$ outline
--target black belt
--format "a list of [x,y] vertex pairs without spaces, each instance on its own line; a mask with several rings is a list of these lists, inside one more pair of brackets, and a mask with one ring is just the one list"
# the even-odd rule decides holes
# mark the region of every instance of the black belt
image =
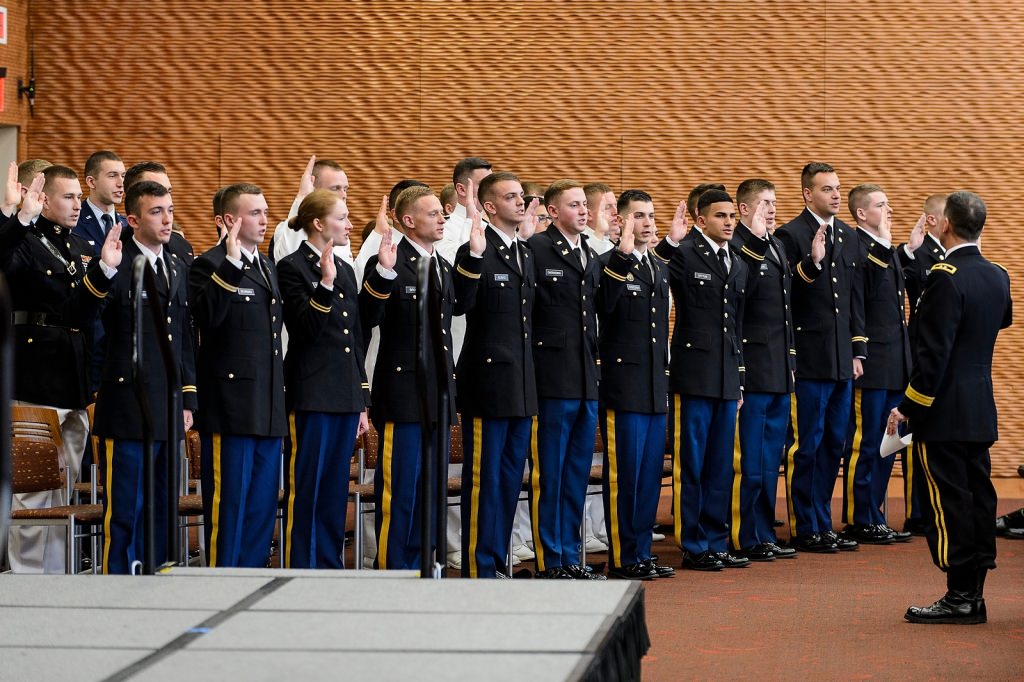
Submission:
[[23,311],[15,311],[13,314],[13,324],[18,325],[26,325],[69,328],[69,326],[63,322],[62,318],[56,315],[41,312]]

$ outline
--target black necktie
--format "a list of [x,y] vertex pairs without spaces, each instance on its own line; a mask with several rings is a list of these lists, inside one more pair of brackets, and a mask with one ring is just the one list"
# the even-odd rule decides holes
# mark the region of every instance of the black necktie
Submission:
[[718,249],[717,255],[724,274],[729,275],[729,263],[728,256],[724,247]]
[[101,217],[103,228],[103,232],[104,238],[108,234],[113,225],[113,218],[108,214],[103,214]]
[[443,284],[442,271],[436,253],[431,256],[431,261],[435,272],[437,277],[438,287],[443,289]]
[[579,264],[581,269],[585,269],[581,248],[577,246],[573,250],[574,255],[576,259]]
[[167,296],[169,283],[166,274],[166,269],[162,257],[157,257],[156,262],[156,280],[158,289],[160,293]]
[[517,240],[513,238],[510,248],[511,253],[513,262],[517,271],[521,272],[522,271]]
[[652,268],[651,263],[646,253],[641,257],[642,266],[650,273],[653,281],[654,277],[654,273]]

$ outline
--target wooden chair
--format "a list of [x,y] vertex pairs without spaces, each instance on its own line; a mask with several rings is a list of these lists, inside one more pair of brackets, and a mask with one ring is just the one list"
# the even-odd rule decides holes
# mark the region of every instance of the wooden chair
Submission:
[[180,558],[183,564],[187,566],[190,556],[188,538],[188,529],[194,527],[199,528],[201,533],[204,525],[202,497],[198,492],[201,475],[200,461],[201,445],[199,433],[194,430],[189,430],[185,436],[186,473],[180,493],[178,506],[179,528],[182,532],[181,541],[182,554]]

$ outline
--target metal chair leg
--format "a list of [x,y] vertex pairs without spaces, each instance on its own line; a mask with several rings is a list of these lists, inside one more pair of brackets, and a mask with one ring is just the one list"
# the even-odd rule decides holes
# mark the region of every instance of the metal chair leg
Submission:
[[355,504],[354,508],[355,512],[354,537],[354,565],[355,570],[363,570],[363,542],[362,531],[363,525],[362,514],[361,494],[355,493]]

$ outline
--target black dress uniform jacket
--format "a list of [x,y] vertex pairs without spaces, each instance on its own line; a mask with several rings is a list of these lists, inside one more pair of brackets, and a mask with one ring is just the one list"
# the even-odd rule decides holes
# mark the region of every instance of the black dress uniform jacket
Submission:
[[748,273],[746,265],[736,252],[730,252],[731,267],[727,275],[723,271],[717,257],[704,237],[699,237],[673,247],[663,238],[654,251],[668,266],[670,285],[676,308],[675,323],[671,342],[670,391],[685,395],[737,401],[741,396],[743,363],[740,342]]
[[284,363],[287,409],[328,413],[360,413],[369,405],[369,386],[365,371],[365,358],[362,329],[359,314],[358,287],[352,267],[335,256],[334,263],[337,274],[331,290],[319,285],[321,278],[320,257],[304,240],[298,249],[277,263],[280,287],[284,300],[284,317],[289,333],[289,344]]
[[87,241],[41,216],[33,227],[22,226],[15,213],[0,229],[0,267],[8,279],[14,312],[15,358],[14,399],[68,409],[81,409],[91,402],[88,375],[93,326],[112,283],[100,269],[100,258],[93,258],[93,248]]
[[598,400],[597,332],[595,297],[602,270],[596,254],[589,246],[586,236],[581,234],[579,244],[587,259],[586,269],[582,267],[573,252],[572,245],[553,224],[546,231],[533,235],[529,241],[534,263],[537,288],[533,335],[538,394],[541,398],[575,400]]
[[793,391],[793,373],[796,363],[790,295],[792,284],[792,273],[787,259],[784,244],[768,233],[765,239],[754,236],[746,225],[739,223],[736,228],[731,244],[734,253],[738,252],[748,267],[748,278],[742,323],[742,343],[745,373],[745,390],[749,392],[768,393],[788,393]]
[[487,245],[481,258],[472,257],[467,243],[460,247],[456,260],[455,279],[463,284],[466,315],[466,333],[457,369],[458,406],[462,414],[490,418],[510,418],[536,416],[538,407],[533,351],[532,319],[536,285],[531,252],[525,241],[514,242],[522,260],[522,269],[493,226],[488,225],[485,231]]
[[919,304],[919,334],[915,364],[905,396],[898,409],[909,419],[915,438],[925,441],[993,442],[998,439],[996,408],[991,377],[993,349],[999,331],[1012,323],[1012,308],[1009,277],[1005,270],[985,259],[975,244],[957,249],[943,262],[933,266]]
[[906,385],[911,369],[910,345],[905,319],[905,297],[904,282],[899,261],[892,247],[886,247],[866,233],[863,229],[857,228],[861,253],[858,264],[862,271],[864,286],[865,334],[868,339],[868,356],[863,362],[864,375],[854,383],[857,387],[868,389],[902,390]]
[[916,324],[918,303],[930,271],[935,264],[943,261],[945,254],[945,250],[934,237],[930,235],[925,237],[921,246],[914,251],[914,258],[908,257],[902,244],[897,251],[903,271],[906,287],[906,294],[910,304],[910,320],[908,324],[908,329],[912,353],[916,353]]
[[194,260],[189,274],[190,284],[189,297],[194,323],[198,328],[200,341],[197,357],[198,388],[202,401],[196,420],[196,428],[204,432],[261,437],[282,437],[287,432],[280,336],[283,322],[282,300],[274,267],[265,256],[257,253],[258,263],[249,263],[247,254],[240,255],[244,266],[240,269],[226,259],[226,248],[222,242]]
[[610,409],[648,414],[666,413],[668,405],[668,358],[669,292],[668,269],[652,252],[648,252],[649,267],[645,267],[635,254],[625,254],[617,249],[612,249],[599,257],[603,272],[598,290],[596,303],[599,317],[599,349],[602,371],[599,393],[601,405]]
[[[144,437],[141,413],[136,397],[132,375],[132,331],[134,312],[131,282],[133,261],[142,253],[133,239],[123,244],[121,263],[102,315],[107,348],[96,405],[94,431],[99,437],[140,440]],[[165,248],[161,256],[169,280],[164,291],[159,292],[160,308],[166,320],[181,379],[182,407],[194,411],[198,407],[192,330],[187,298],[188,291],[187,268],[179,260],[169,256]],[[144,325],[143,334],[144,382],[149,398],[153,423],[153,433],[156,440],[164,440],[167,427],[167,384],[157,336],[157,329],[147,301],[143,304]]]
[[[367,329],[380,325],[380,341],[374,373],[371,415],[377,428],[382,429],[385,421],[404,422],[419,422],[419,388],[416,381],[419,338],[417,331],[417,272],[421,256],[407,238],[397,244],[396,278],[392,283],[392,294],[383,299],[373,294],[381,293],[371,278],[381,279],[376,271],[377,257],[373,256],[367,264],[364,276],[364,285],[359,295],[365,314],[363,321]],[[441,319],[442,337],[446,341],[441,348],[447,368],[450,424],[456,423],[454,362],[451,339],[451,318],[464,312],[458,301],[451,265],[434,250],[440,266]],[[428,407],[432,416],[437,413],[439,391],[432,369],[437,362],[432,344],[426,347]]]
[[834,219],[833,238],[826,240],[826,253],[819,271],[810,256],[811,243],[820,225],[806,207],[801,214],[778,230],[775,235],[784,245],[790,265],[797,275],[793,280],[791,306],[797,355],[796,378],[826,381],[844,381],[852,378],[852,361],[854,357],[866,357],[868,353],[864,324],[863,292],[858,260],[859,254],[858,239],[853,229],[838,219]]

